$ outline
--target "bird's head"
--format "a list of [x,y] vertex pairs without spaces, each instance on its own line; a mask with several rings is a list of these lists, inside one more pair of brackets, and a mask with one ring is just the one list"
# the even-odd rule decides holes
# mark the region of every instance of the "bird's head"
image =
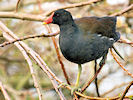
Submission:
[[50,24],[51,23],[56,24],[60,26],[60,25],[68,23],[68,22],[73,20],[70,12],[67,11],[63,9],[60,9],[52,13],[48,19],[43,22],[43,24]]

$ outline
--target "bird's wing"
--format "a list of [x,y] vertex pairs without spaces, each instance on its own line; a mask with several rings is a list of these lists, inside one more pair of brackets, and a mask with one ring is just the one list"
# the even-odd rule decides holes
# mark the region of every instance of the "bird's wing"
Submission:
[[78,26],[80,30],[85,31],[82,33],[86,34],[89,33],[93,33],[91,34],[95,33],[103,35],[101,36],[106,36],[112,38],[116,37],[115,31],[116,29],[116,17],[84,17],[82,18],[76,19],[74,20],[77,25]]

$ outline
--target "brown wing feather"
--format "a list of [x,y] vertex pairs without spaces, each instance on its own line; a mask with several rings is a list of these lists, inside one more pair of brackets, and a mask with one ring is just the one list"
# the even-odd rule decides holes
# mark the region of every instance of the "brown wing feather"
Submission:
[[74,20],[75,22],[83,32],[87,34],[88,32],[93,34],[94,33],[100,34],[104,36],[113,37],[111,33],[115,33],[115,28],[116,30],[115,26],[116,28],[116,18],[114,17],[85,17],[77,19]]

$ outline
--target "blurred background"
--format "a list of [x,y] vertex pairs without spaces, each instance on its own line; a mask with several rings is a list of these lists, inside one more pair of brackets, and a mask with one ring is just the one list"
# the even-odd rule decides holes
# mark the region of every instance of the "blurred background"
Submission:
[[[32,79],[28,65],[20,51],[12,44],[7,46],[0,49],[0,81],[2,81],[12,100],[38,100],[38,95],[34,86],[33,79]],[[117,96],[124,91],[126,87],[133,79],[125,73],[115,61],[109,52],[106,63],[102,70],[98,76],[98,81],[99,91],[102,97],[112,97]],[[94,4],[81,7],[77,7],[68,9],[67,10],[71,12],[74,18],[79,18],[85,16],[105,16],[110,15],[119,11],[123,9],[133,3],[133,0],[104,0]],[[53,43],[51,38],[33,38],[35,39],[24,40],[25,43],[39,54],[49,67],[56,75],[59,79],[65,82],[65,79],[59,63]],[[19,7],[18,12],[25,13],[36,14],[42,14],[55,8],[62,7],[71,4],[84,2],[89,0],[21,0]],[[40,22],[22,20],[14,19],[10,19],[0,18],[1,21],[19,37],[44,33],[48,33],[47,28]],[[58,94],[57,94],[52,85],[51,82],[45,73],[34,63],[34,67],[37,75],[38,81],[42,89],[43,96],[45,100],[59,100]],[[133,10],[122,15],[117,18],[117,31],[121,33],[121,36],[133,42]],[[125,68],[129,70],[133,75],[133,47],[127,44],[119,43],[115,43],[115,46],[122,56],[124,57],[125,61],[119,59]],[[67,73],[69,77],[69,81],[73,84],[75,83],[78,70],[77,64],[72,63],[66,60],[61,53],[61,58],[64,64]],[[91,79],[94,74],[94,61],[84,64],[80,81],[80,84],[83,85],[87,80]],[[5,12],[9,11],[14,12],[16,8],[17,0],[0,0],[0,11]],[[94,82],[87,89],[85,94],[91,96],[97,96]],[[68,100],[72,100],[70,93],[67,89],[62,89],[65,96]],[[57,32],[59,30],[58,26],[50,24],[53,32]],[[2,32],[0,30],[0,43],[6,41],[2,36]],[[127,94],[128,95],[133,95],[133,86]],[[2,92],[0,92],[0,100],[4,100]],[[56,36],[57,44],[58,42],[58,36]]]

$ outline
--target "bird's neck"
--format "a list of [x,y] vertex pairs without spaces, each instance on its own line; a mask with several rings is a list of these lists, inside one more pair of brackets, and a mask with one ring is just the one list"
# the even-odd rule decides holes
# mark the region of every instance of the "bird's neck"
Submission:
[[59,26],[60,28],[61,34],[69,34],[74,33],[78,30],[77,25],[73,22],[69,22],[71,23],[67,23]]

